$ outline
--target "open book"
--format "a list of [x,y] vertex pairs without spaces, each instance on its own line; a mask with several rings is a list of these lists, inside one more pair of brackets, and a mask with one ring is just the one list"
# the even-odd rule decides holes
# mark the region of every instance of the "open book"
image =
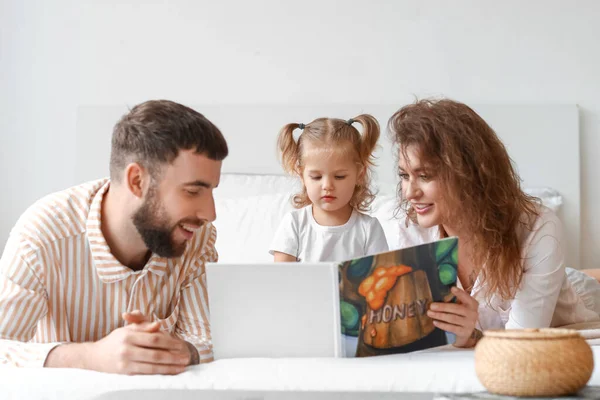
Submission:
[[449,289],[456,284],[458,264],[458,238],[452,237],[430,243],[355,259],[341,263],[339,267],[340,310],[342,335],[346,357],[360,357],[409,352],[448,344],[452,339],[451,335],[436,327],[426,313],[432,302],[452,302],[456,299]]

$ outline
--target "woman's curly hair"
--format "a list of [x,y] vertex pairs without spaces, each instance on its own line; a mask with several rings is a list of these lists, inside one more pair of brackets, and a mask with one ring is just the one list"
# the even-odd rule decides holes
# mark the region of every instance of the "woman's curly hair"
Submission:
[[[522,281],[523,269],[519,228],[524,226],[530,230],[539,212],[539,200],[523,192],[520,179],[503,144],[491,127],[473,110],[466,105],[449,99],[435,100],[428,99],[417,101],[400,109],[389,120],[388,127],[398,151],[405,155],[409,146],[416,150],[422,163],[433,172],[433,177],[439,184],[445,200],[445,215],[441,216],[446,221],[450,220],[454,229],[471,233],[473,244],[473,261],[476,266],[483,266],[475,273],[481,272],[486,285],[488,300],[492,293],[497,293],[504,299],[511,299]],[[401,182],[397,191],[401,200],[399,210],[406,213],[408,219],[416,223],[416,213],[402,193]]]

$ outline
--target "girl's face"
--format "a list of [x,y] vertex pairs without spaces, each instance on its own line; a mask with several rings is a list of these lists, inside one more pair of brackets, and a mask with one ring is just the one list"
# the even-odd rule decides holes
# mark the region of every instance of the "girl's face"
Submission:
[[302,180],[306,188],[308,196],[313,205],[325,211],[330,212],[338,211],[348,205],[354,193],[355,188],[359,180],[359,168],[352,158],[343,152],[336,151],[332,149],[321,149],[307,144],[304,150]]
[[421,162],[417,149],[413,146],[407,146],[405,155],[401,150],[399,157],[399,174],[401,181],[401,185],[403,198],[409,202],[410,207],[414,209],[416,213],[418,224],[423,227],[427,228],[443,224],[444,222],[442,217],[445,213],[445,204],[439,183],[436,179],[433,171]]

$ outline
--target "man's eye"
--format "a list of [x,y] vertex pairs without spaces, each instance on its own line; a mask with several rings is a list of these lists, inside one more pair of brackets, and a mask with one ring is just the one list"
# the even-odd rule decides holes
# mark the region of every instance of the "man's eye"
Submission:
[[186,189],[186,193],[191,196],[197,196],[199,193],[199,191],[187,190]]

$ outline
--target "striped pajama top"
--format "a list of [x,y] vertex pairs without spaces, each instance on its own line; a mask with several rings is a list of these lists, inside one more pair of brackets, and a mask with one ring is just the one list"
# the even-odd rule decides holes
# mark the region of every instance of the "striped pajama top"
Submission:
[[217,262],[217,253],[215,249],[216,231],[212,224],[207,224],[196,231],[181,257],[169,259],[152,254],[143,270],[135,271],[123,265],[113,256],[100,228],[101,203],[110,183],[108,178],[80,185],[45,197],[34,204],[23,214],[11,232],[0,262],[0,365],[42,367],[49,352],[60,343],[96,341],[125,324],[121,316],[123,312],[137,310],[159,322],[162,329],[192,344],[197,348],[201,362],[213,361],[212,348],[208,317],[208,309],[204,268],[205,262]]

